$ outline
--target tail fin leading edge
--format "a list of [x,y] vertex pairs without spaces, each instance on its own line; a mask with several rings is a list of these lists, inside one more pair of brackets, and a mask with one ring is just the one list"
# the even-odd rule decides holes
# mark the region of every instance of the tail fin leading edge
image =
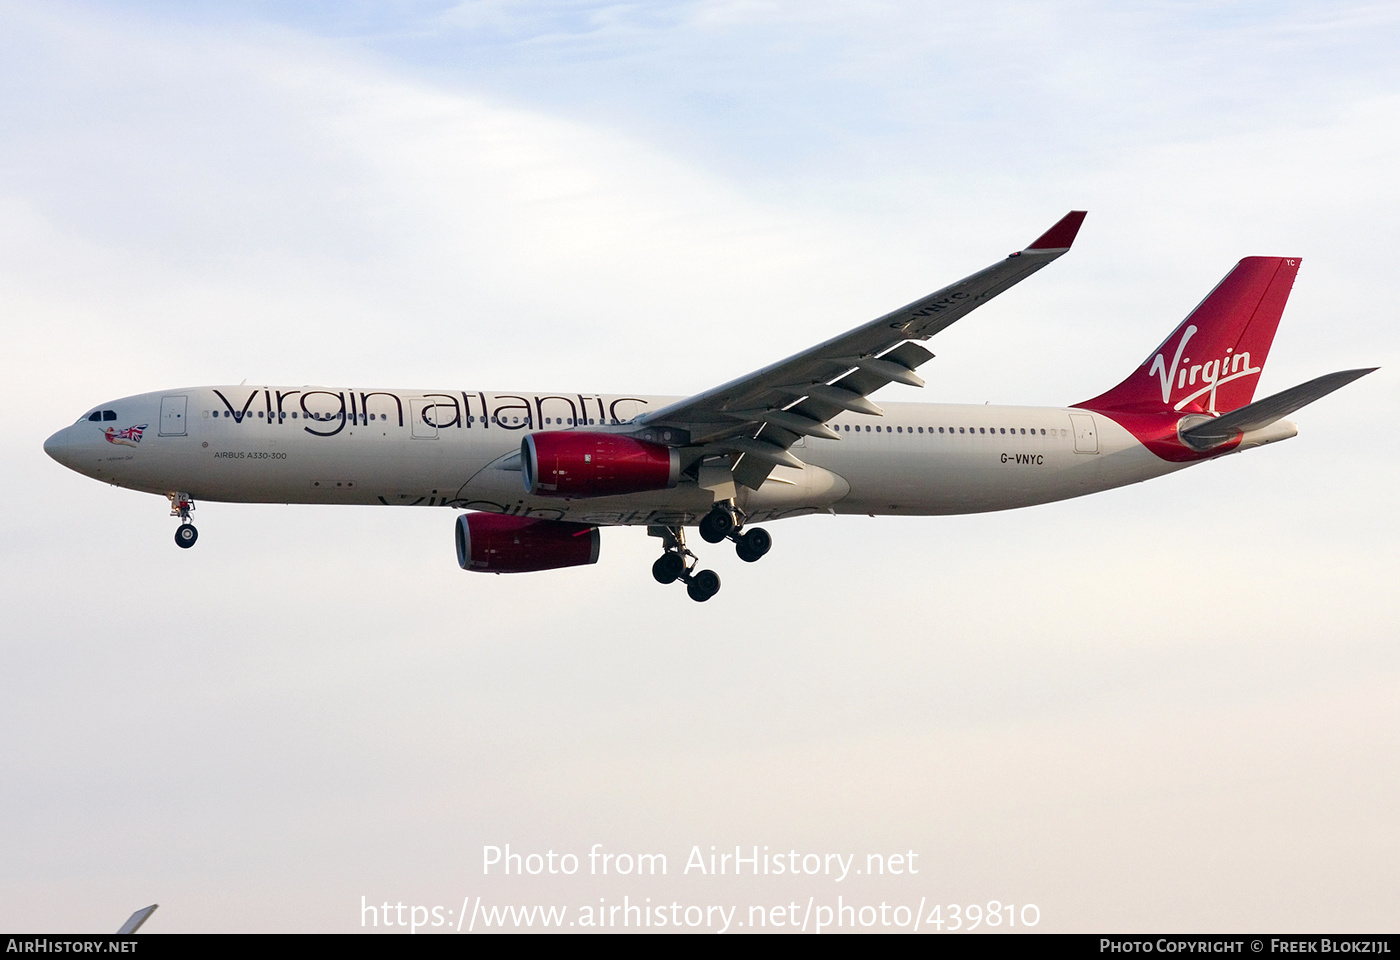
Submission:
[[1102,411],[1217,414],[1243,407],[1251,401],[1301,261],[1297,258],[1252,257],[1242,259],[1148,359],[1121,383],[1105,393],[1073,406]]

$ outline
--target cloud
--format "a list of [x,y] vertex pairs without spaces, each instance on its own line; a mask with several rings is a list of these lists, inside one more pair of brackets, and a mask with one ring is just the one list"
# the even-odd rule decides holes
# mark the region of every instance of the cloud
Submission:
[[[775,551],[756,566],[707,547],[725,593],[701,608],[647,578],[657,545],[636,530],[606,530],[599,566],[520,577],[465,576],[452,563],[449,512],[200,504],[200,547],[176,554],[163,501],[90,483],[43,458],[41,438],[99,400],[180,383],[256,380],[694,391],[773,361],[995,260],[1073,206],[1092,210],[1074,254],[938,337],[928,390],[890,399],[1064,403],[1115,382],[1244,254],[1299,254],[1306,261],[1273,353],[1265,390],[1395,354],[1385,227],[1397,214],[1391,166],[1397,105],[1385,8],[1158,6],[1134,14],[1092,4],[955,7],[687,4],[661,8],[476,4],[361,16],[206,8],[179,21],[162,8],[9,8],[0,63],[9,91],[0,176],[0,415],[10,441],[0,553],[8,642],[1,654],[7,916],[68,930],[161,898],[165,929],[355,929],[360,895],[458,903],[486,842],[683,850],[692,842],[921,849],[940,869],[929,896],[1040,900],[1048,928],[1290,924],[1320,870],[1343,874],[1314,918],[1336,929],[1385,923],[1364,906],[1394,847],[1385,822],[1395,674],[1389,372],[1376,374],[1300,414],[1298,440],[1097,497],[994,516],[884,520],[817,518],[774,525]],[[622,887],[500,885],[490,895],[615,895]]]

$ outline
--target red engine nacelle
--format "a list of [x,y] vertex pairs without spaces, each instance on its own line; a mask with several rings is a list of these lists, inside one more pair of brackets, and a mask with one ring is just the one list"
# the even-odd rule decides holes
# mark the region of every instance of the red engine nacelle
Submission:
[[599,554],[600,536],[599,527],[587,524],[477,512],[460,515],[456,525],[456,547],[459,564],[464,570],[486,572],[528,572],[596,563]]
[[550,497],[600,497],[672,488],[677,484],[680,470],[679,455],[676,448],[612,434],[566,431],[532,433],[523,439],[521,451],[522,476],[526,490],[532,495]]

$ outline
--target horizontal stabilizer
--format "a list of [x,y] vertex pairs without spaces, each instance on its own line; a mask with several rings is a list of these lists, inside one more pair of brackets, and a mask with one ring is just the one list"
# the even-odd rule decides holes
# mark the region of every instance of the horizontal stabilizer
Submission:
[[1181,432],[1181,438],[1187,445],[1199,450],[1206,450],[1220,445],[1246,432],[1259,429],[1287,416],[1307,405],[1378,368],[1365,368],[1337,372],[1320,377],[1217,417],[1204,421]]

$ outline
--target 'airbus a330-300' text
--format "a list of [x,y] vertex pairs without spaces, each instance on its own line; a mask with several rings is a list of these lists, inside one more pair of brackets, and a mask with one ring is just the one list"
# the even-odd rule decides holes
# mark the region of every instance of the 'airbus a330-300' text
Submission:
[[1001,510],[1075,497],[1156,477],[1198,462],[1295,436],[1291,413],[1375,368],[1335,372],[1255,402],[1252,398],[1300,262],[1297,258],[1253,257],[1241,260],[1159,348],[1122,382],[1101,395],[1065,407],[874,403],[869,396],[891,382],[923,386],[915,370],[933,355],[920,344],[1068,251],[1086,214],[1072,211],[1026,248],[940,291],[780,362],[688,398],[603,394],[250,386],[192,387],[149,393],[104,403],[49,438],[44,448],[57,461],[92,478],[169,498],[179,546],[192,547],[198,534],[189,517],[196,501],[447,506],[463,510],[455,525],[456,554],[462,569],[497,573],[535,571],[597,562],[602,525],[643,525],[664,544],[652,572],[660,583],[682,582],[698,602],[716,595],[721,582],[686,546],[685,527],[695,525],[706,542],[733,541],[740,558],[753,563],[769,552],[771,536],[756,523],[807,514],[935,515]]

